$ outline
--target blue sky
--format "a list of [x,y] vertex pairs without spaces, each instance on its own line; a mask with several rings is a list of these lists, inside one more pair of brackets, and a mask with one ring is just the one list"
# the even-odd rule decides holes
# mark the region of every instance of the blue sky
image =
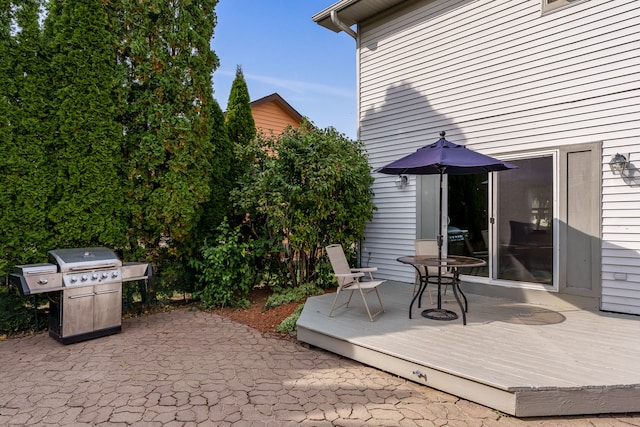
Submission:
[[220,66],[213,74],[214,97],[225,110],[237,65],[241,65],[252,101],[274,93],[280,94],[293,108],[323,129],[331,126],[352,139],[357,138],[355,48],[355,40],[344,33],[335,33],[313,22],[311,17],[334,3],[332,0],[220,0],[216,8],[218,20],[211,45],[220,60]]

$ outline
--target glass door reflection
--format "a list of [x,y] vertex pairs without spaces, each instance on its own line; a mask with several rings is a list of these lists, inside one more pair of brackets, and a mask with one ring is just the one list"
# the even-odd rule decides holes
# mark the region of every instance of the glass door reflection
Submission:
[[520,168],[498,173],[494,177],[497,198],[496,209],[496,227],[497,255],[495,259],[495,274],[498,279],[553,285],[553,199],[553,156],[511,161]]
[[[448,175],[448,253],[455,255],[465,255],[483,259],[487,262],[489,257],[488,242],[488,173],[468,175]],[[487,277],[490,269],[486,266],[477,268],[465,269],[464,274]]]

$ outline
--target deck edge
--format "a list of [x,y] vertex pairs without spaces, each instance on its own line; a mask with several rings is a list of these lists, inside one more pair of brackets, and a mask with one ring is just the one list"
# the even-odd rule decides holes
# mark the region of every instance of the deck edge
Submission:
[[407,380],[427,386],[498,410],[511,415],[515,415],[516,409],[516,394],[483,384],[472,381],[393,356],[330,336],[298,324],[297,339],[310,345],[332,352],[375,368],[398,376]]

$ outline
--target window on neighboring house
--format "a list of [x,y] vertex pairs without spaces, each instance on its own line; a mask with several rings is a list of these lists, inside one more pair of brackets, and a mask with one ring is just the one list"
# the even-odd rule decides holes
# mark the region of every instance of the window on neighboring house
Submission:
[[542,11],[545,12],[557,9],[577,2],[574,0],[542,0]]

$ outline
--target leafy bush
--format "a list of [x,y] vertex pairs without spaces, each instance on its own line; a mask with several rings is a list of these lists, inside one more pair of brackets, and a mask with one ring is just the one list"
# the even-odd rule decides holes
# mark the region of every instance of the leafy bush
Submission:
[[304,307],[304,304],[300,304],[292,314],[288,317],[278,326],[277,331],[281,333],[288,333],[292,332],[296,330],[296,325],[298,318],[299,318]]
[[248,295],[253,286],[255,275],[253,265],[254,263],[251,242],[243,239],[240,227],[230,229],[225,219],[218,229],[220,233],[216,246],[212,246],[206,241],[201,251],[202,259],[192,259],[189,264],[195,268],[199,289],[194,294],[205,308],[229,306],[238,307],[249,307]]
[[323,261],[324,246],[338,242],[346,246],[353,245],[363,237],[365,224],[372,219],[374,209],[371,186],[373,180],[364,147],[361,142],[350,140],[332,128],[321,130],[307,122],[300,128],[290,128],[276,138],[261,134],[250,143],[242,147],[241,156],[252,160],[251,167],[240,179],[240,185],[232,191],[231,196],[238,211],[248,213],[251,229],[257,238],[263,238],[265,242],[272,242],[270,253],[284,253],[286,282],[296,287],[302,284],[318,281],[318,264]]
[[265,304],[265,309],[268,309],[293,302],[300,301],[309,296],[324,294],[324,290],[312,283],[307,284],[295,288],[279,289],[275,289],[273,294],[269,296]]

